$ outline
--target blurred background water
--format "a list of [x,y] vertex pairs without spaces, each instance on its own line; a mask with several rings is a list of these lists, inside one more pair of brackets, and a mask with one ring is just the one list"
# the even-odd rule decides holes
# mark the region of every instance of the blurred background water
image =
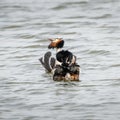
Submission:
[[[6,0],[0,0],[0,120],[63,120],[61,119],[70,120],[120,120],[120,50],[120,0],[64,0],[60,1],[56,0]],[[49,43],[48,38],[55,38],[57,37],[61,37],[65,40],[65,44],[64,48],[73,52],[77,57],[78,64],[81,66],[81,73],[80,78],[81,82],[74,83],[54,82],[51,75],[45,73],[44,69],[41,65],[38,60],[47,50],[48,52],[47,46]],[[54,53],[54,49],[50,51]]]

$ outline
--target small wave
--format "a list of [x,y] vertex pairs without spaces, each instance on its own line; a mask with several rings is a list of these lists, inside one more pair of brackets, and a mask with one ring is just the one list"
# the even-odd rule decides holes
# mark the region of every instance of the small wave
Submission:
[[113,15],[109,14],[104,14],[102,15],[90,17],[92,19],[102,19],[109,18]]
[[111,52],[104,50],[89,50],[89,52],[87,53],[92,54],[98,54],[96,55],[101,54],[107,55]]
[[114,64],[110,66],[108,67],[120,67],[120,64]]
[[67,5],[62,4],[60,5],[59,5],[55,7],[51,8],[54,10],[60,10],[67,7],[65,6]]
[[70,2],[66,2],[66,4],[70,5],[74,5],[87,4],[88,2],[88,0],[82,0],[84,1],[80,1],[72,2],[74,1]]
[[79,5],[87,4],[89,2],[86,0],[85,1],[81,1],[75,2],[71,1],[73,2],[68,1],[70,2],[65,2],[64,4],[62,1],[60,5],[59,3],[59,5],[52,8],[54,10],[61,10],[68,7],[72,5],[72,6]]
[[12,29],[12,30],[17,28],[21,28],[23,26],[17,25],[11,25],[3,27],[2,26],[1,30],[5,30]]

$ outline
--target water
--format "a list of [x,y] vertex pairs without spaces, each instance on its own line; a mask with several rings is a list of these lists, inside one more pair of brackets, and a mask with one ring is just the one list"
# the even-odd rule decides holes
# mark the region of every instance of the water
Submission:
[[[4,0],[0,0],[0,120],[63,120],[61,119],[70,120],[120,120],[120,45],[120,0],[65,0],[61,1],[53,0]],[[38,60],[47,50],[48,52],[47,46],[49,43],[48,38],[55,38],[58,37],[62,37],[65,41],[65,49],[69,49],[71,51],[77,56],[77,60],[81,67],[81,73],[80,78],[81,82],[54,82],[51,75],[45,73],[45,72]],[[54,49],[50,51],[54,53]]]

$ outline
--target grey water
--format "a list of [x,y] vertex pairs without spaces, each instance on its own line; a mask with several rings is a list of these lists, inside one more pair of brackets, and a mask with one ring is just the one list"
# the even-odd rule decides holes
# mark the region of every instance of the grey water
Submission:
[[[120,120],[120,0],[60,0],[62,1],[54,0],[0,0],[0,120],[76,120]],[[48,51],[49,38],[55,38],[57,37],[63,38],[65,41],[64,49],[67,49],[74,53],[77,57],[77,62],[80,66],[81,71],[80,76],[80,82],[56,82],[52,80],[52,76],[44,71],[44,69],[38,60],[44,53]],[[49,50],[54,54],[55,54],[55,50]]]

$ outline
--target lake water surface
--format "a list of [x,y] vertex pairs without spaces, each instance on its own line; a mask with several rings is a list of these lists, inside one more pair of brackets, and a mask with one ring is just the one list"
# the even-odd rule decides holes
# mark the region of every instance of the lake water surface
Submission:
[[[54,0],[0,0],[0,120],[120,120],[120,0],[62,0],[63,1]],[[54,82],[51,75],[45,73],[44,69],[41,65],[38,60],[48,50],[47,47],[49,43],[48,38],[55,38],[60,37],[65,40],[65,44],[64,49],[67,49],[73,52],[77,57],[77,62],[81,67],[80,82]],[[52,49],[51,52],[56,53]]]

